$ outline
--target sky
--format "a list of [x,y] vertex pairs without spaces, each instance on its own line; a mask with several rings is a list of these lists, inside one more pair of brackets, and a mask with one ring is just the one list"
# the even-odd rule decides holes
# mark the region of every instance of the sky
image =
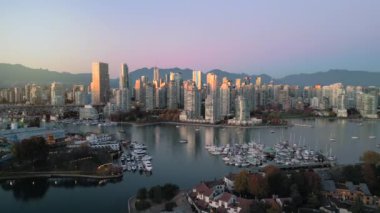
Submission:
[[324,71],[331,69],[341,69],[375,71],[380,71],[380,0],[337,0],[331,1],[311,0],[263,1],[247,0],[234,1],[230,0],[149,0],[139,1],[115,0],[0,0],[0,62],[5,63],[22,64],[29,67],[77,73],[90,71],[93,60],[109,63],[111,78],[118,75],[120,63],[127,63],[131,71],[139,68],[157,66],[163,68],[180,67],[208,71],[212,69],[220,69],[236,73],[267,74],[277,78],[290,74]]

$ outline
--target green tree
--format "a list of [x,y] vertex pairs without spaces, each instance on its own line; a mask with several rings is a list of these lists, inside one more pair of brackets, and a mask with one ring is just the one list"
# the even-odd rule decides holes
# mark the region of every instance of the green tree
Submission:
[[266,210],[270,208],[270,206],[269,205],[259,201],[255,201],[250,205],[249,212],[254,213],[265,213],[268,211]]
[[145,200],[147,197],[147,190],[144,186],[144,188],[141,188],[138,190],[136,198],[141,200]]
[[316,194],[312,193],[308,195],[307,200],[307,205],[311,208],[318,208],[320,206],[320,202],[318,196]]
[[16,143],[13,147],[13,151],[12,149],[13,154],[19,162],[26,161],[31,161],[33,165],[37,162],[40,161],[46,161],[48,157],[49,152],[49,148],[44,138],[42,137],[33,137],[29,139],[25,139],[18,143]]
[[157,185],[158,186],[155,186],[151,188],[150,189],[148,193],[150,199],[155,203],[161,203],[162,201],[162,191],[161,186]]
[[169,200],[170,200],[177,195],[179,191],[179,187],[177,185],[171,184],[167,183],[169,184],[165,184],[162,188],[162,194],[164,199],[168,201]]
[[364,205],[361,199],[360,198],[356,198],[354,204],[351,206],[350,211],[353,213],[359,213],[364,212]]

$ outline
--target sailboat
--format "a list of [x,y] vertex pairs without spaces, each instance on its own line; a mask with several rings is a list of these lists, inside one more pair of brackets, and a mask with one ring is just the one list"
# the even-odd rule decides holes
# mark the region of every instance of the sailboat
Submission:
[[333,142],[337,141],[336,140],[334,136],[333,138],[332,132],[330,132],[330,136],[329,140]]

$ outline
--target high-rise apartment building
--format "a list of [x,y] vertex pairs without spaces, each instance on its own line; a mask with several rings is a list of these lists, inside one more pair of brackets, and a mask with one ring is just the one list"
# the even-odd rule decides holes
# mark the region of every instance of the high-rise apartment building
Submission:
[[121,64],[121,67],[119,79],[119,89],[121,90],[126,88],[129,89],[129,77],[128,68],[127,64]]
[[91,85],[92,99],[92,104],[94,105],[105,104],[109,101],[110,97],[110,84],[108,68],[108,64],[106,63],[98,62],[94,62],[92,65],[92,81]]
[[198,119],[201,115],[201,102],[200,95],[199,91],[195,82],[189,80],[184,82],[184,110],[186,114],[187,119]]
[[64,92],[64,88],[62,83],[54,82],[51,85],[51,105],[64,105],[65,101]]
[[195,82],[196,85],[199,91],[200,90],[202,89],[202,72],[199,70],[194,70],[192,74],[192,81]]

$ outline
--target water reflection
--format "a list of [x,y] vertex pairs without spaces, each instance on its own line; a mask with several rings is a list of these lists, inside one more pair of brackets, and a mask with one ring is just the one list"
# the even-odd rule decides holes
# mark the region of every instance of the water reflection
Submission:
[[100,184],[99,180],[93,179],[89,179],[77,178],[79,179],[67,178],[26,178],[16,180],[0,182],[1,187],[4,191],[8,191],[13,192],[14,198],[21,201],[25,202],[42,199],[47,193],[49,189],[54,188],[58,188],[73,189],[77,187],[102,187],[108,184],[112,184],[117,183],[122,181],[122,178],[115,179],[104,182]]

